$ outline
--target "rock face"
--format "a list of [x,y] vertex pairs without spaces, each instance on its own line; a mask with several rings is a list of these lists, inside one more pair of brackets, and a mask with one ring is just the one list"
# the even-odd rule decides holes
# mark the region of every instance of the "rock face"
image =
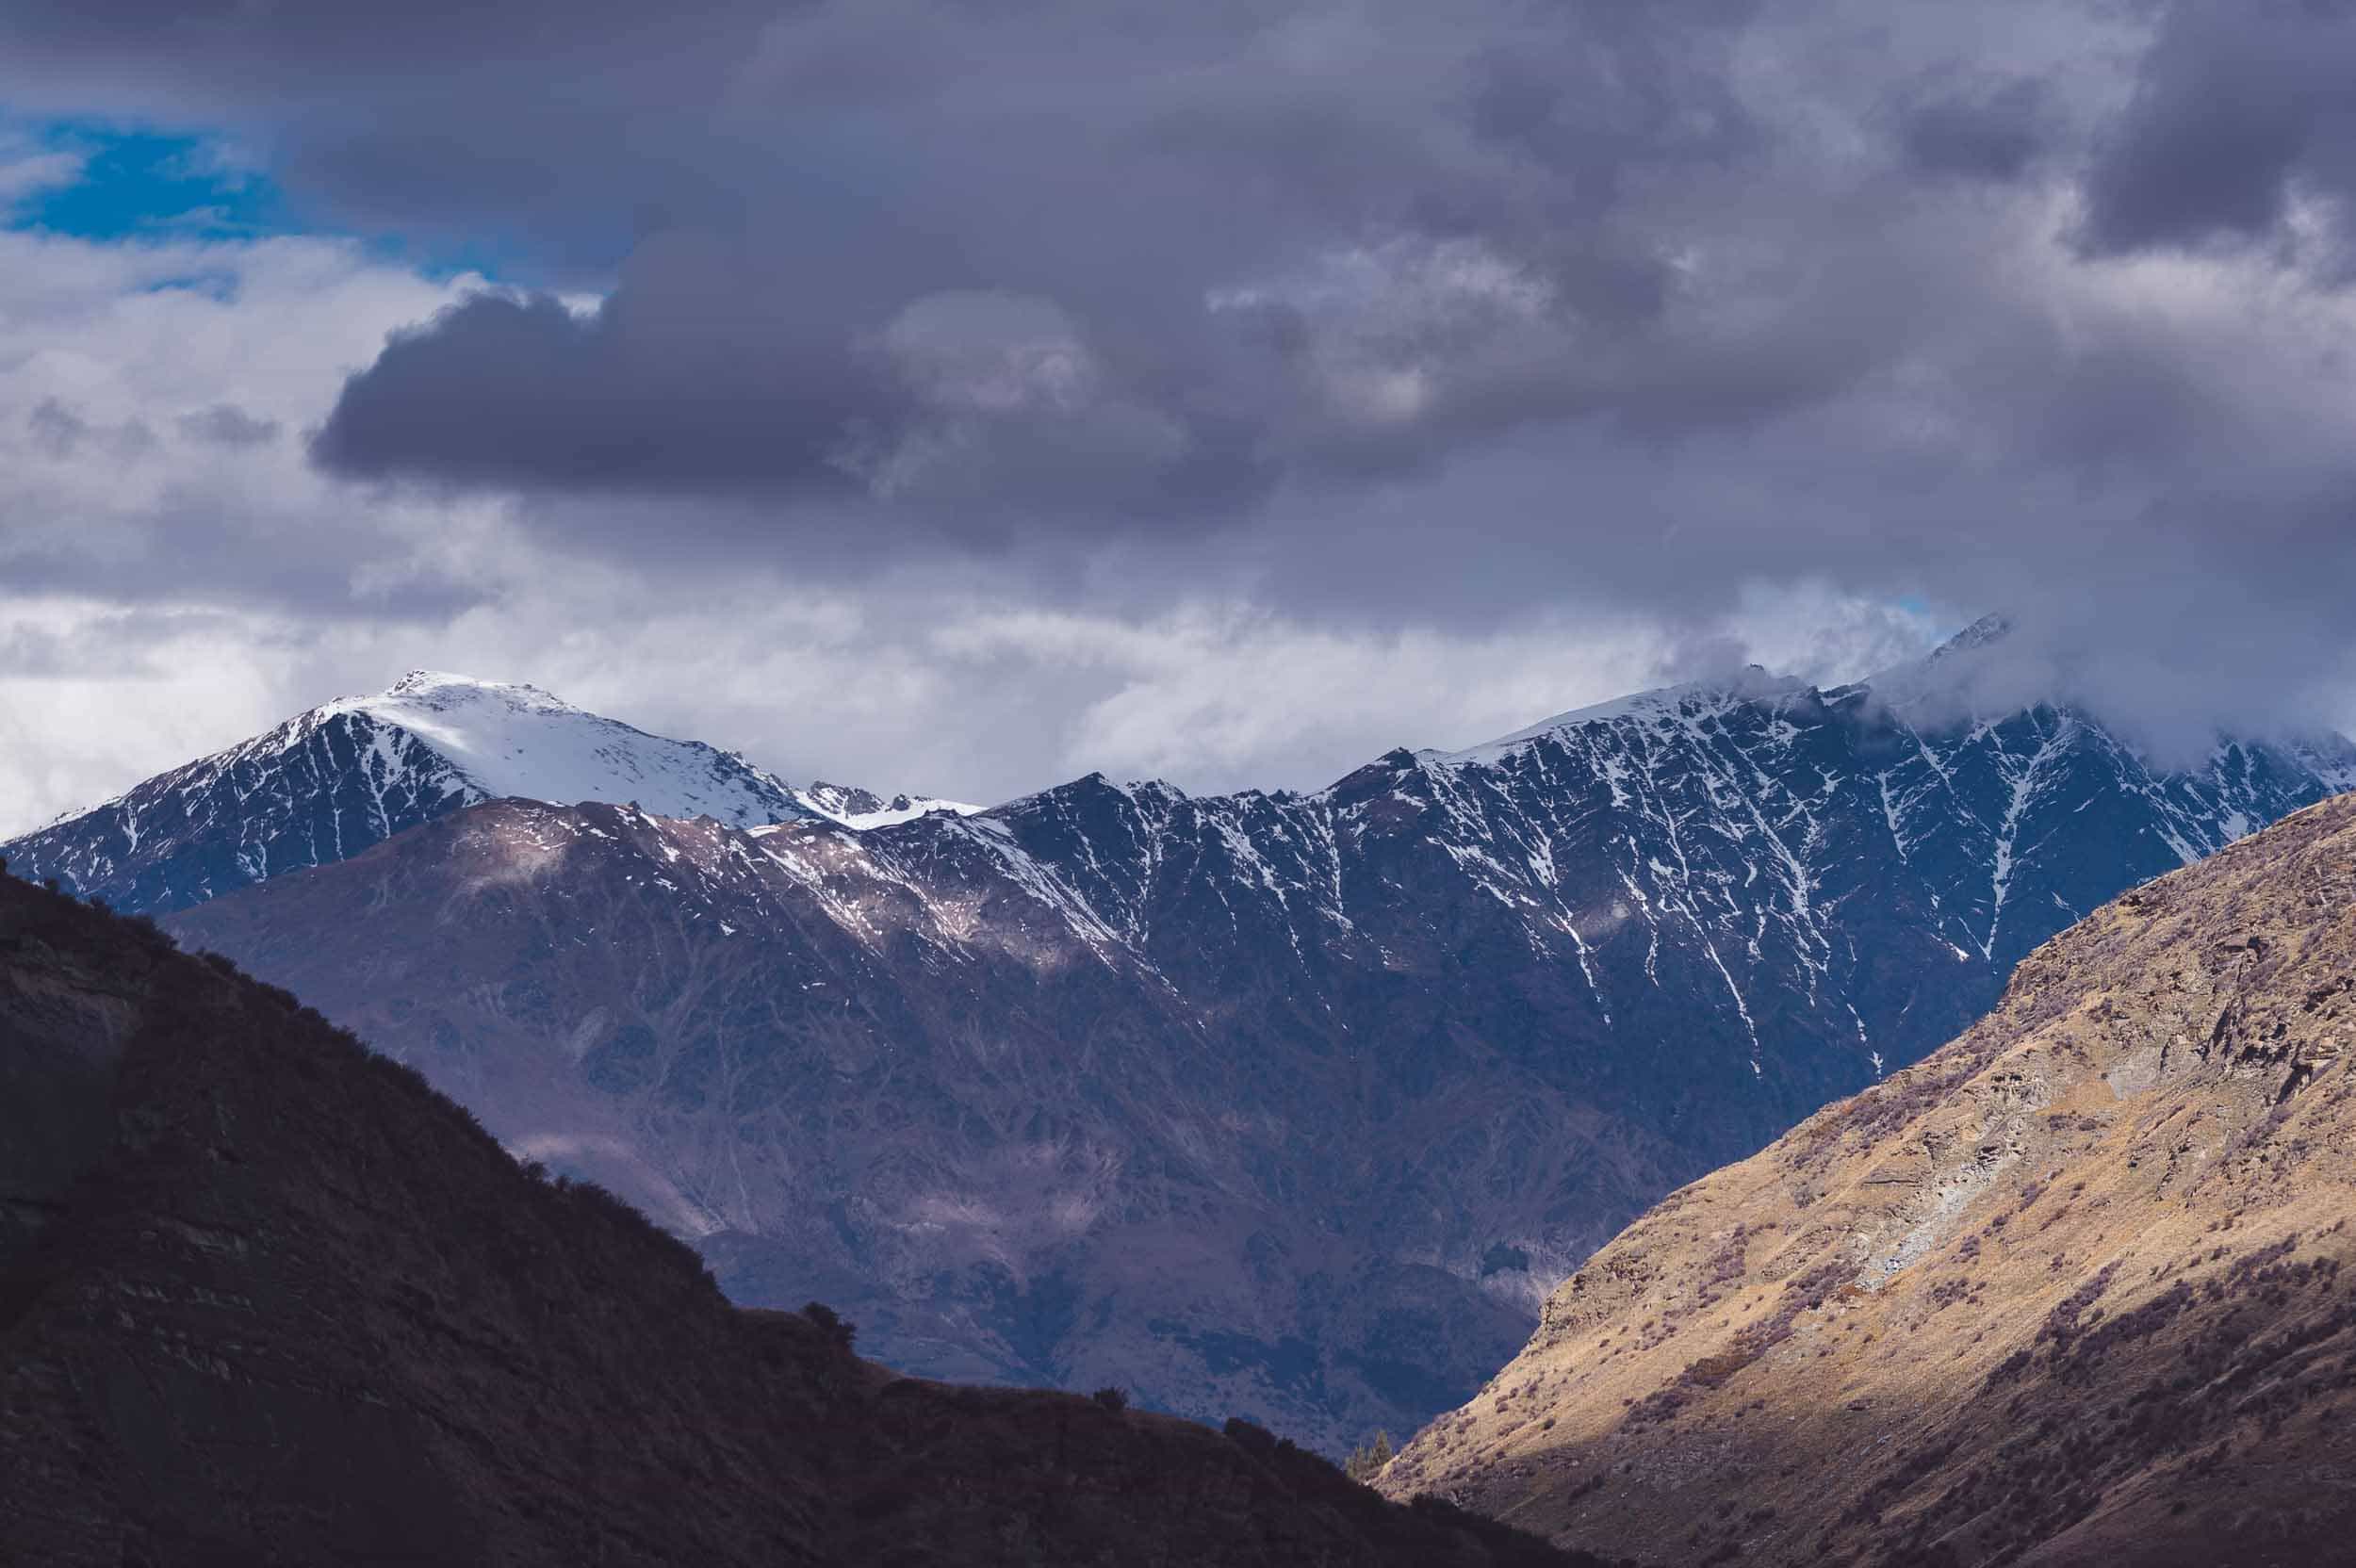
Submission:
[[1593,1563],[1444,1506],[1392,1507],[1312,1456],[1241,1424],[1227,1434],[1072,1396],[960,1388],[900,1378],[859,1359],[823,1319],[729,1307],[694,1253],[597,1188],[535,1178],[412,1071],[368,1054],[288,997],[183,955],[141,926],[0,876],[0,1560],[64,1565],[235,1563],[782,1564],[1527,1565]]
[[1432,1489],[1503,1519],[1633,1556],[1789,1564],[2298,1564],[2348,1561],[2356,1514],[2356,794],[2320,805],[2098,910],[2023,961],[1996,1012],[1915,1068],[1819,1113],[1763,1152],[1670,1195],[1554,1292],[1528,1348],[1464,1409],[1440,1418],[1396,1459],[1378,1483],[1397,1495]]
[[554,801],[631,801],[668,816],[709,815],[744,826],[812,816],[780,782],[735,756],[698,743],[667,740],[576,709],[539,689],[417,670],[380,694],[331,701],[239,745],[146,781],[117,799],[0,846],[21,875],[50,878],[129,910],[153,913],[193,905],[285,871],[344,859],[396,833],[484,800],[511,796]]
[[739,1300],[843,1299],[887,1360],[926,1373],[1085,1387],[1119,1380],[1156,1406],[1210,1417],[1239,1412],[1333,1451],[1457,1404],[1522,1344],[1547,1291],[1647,1202],[1941,1042],[1992,1004],[2016,957],[2100,900],[2324,793],[2348,753],[2229,743],[2195,773],[2159,774],[2086,715],[2053,708],[1931,725],[1932,676],[1972,646],[1886,682],[1898,700],[1768,679],[1641,694],[1462,755],[1392,753],[1319,793],[1201,797],[1092,776],[977,815],[932,814],[859,832],[824,822],[742,830],[605,807],[479,806],[338,865],[291,874],[175,917],[174,929],[292,987],[466,1102],[512,1147],[612,1184],[702,1247]]

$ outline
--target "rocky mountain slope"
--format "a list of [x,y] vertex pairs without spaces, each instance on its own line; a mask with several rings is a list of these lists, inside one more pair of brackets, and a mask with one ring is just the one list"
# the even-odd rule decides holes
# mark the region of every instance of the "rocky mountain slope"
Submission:
[[1251,1415],[1333,1451],[1457,1404],[1521,1345],[1547,1291],[1646,1202],[1945,1039],[1991,1004],[2017,956],[2105,897],[2326,792],[2348,753],[2229,743],[2194,773],[2159,773],[2086,715],[2061,708],[1931,724],[1932,677],[1976,644],[1887,683],[1902,699],[1766,679],[1645,694],[1461,755],[1393,753],[1320,792],[1201,797],[1093,776],[973,816],[941,812],[855,833],[823,822],[739,829],[609,808],[485,805],[338,865],[295,874],[174,918],[176,929],[295,988],[458,1096],[515,1148],[613,1184],[703,1247],[738,1299],[788,1304],[823,1292],[850,1300],[886,1359],[928,1373],[1080,1386],[1119,1380],[1165,1409]]
[[1798,1564],[2301,1564],[2348,1561],[2356,1518],[2356,794],[2322,804],[2096,911],[2025,960],[1995,1013],[1918,1066],[1814,1116],[1765,1152],[1670,1195],[1554,1292],[1530,1346],[1464,1408],[1435,1422],[1391,1464],[1380,1484],[1398,1495],[1431,1488],[1502,1519],[1645,1558]]
[[699,743],[668,740],[580,710],[537,688],[416,670],[380,694],[330,701],[234,747],[143,782],[122,796],[0,846],[26,877],[48,877],[132,911],[159,912],[202,902],[290,869],[339,861],[405,829],[484,800],[513,796],[554,802],[632,801],[664,816],[708,815],[744,826],[818,814],[782,783],[738,757]]
[[1070,1395],[956,1388],[900,1377],[861,1360],[825,1316],[730,1308],[695,1254],[597,1188],[535,1176],[408,1070],[369,1054],[290,997],[180,953],[147,927],[0,876],[0,1560],[62,1565],[237,1563],[788,1564],[1514,1565],[1593,1563],[1443,1506],[1392,1507],[1316,1458],[1240,1423],[1226,1434]]

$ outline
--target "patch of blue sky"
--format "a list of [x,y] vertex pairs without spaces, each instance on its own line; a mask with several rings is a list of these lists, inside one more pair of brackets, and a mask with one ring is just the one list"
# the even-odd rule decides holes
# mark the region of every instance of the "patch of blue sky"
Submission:
[[[512,270],[517,247],[482,237],[464,243],[420,244],[399,233],[356,234],[301,205],[260,165],[237,154],[222,139],[200,134],[77,120],[10,123],[0,118],[0,227],[46,233],[104,243],[152,241],[239,241],[293,234],[354,241],[382,260],[410,267],[430,277],[446,278],[470,273],[495,278]],[[189,279],[164,286],[207,286],[207,280]]]
[[209,138],[68,120],[29,127],[23,142],[74,160],[71,173],[22,188],[7,216],[8,226],[100,241],[138,239],[237,239],[301,231],[282,189],[263,173],[232,155],[223,143]]

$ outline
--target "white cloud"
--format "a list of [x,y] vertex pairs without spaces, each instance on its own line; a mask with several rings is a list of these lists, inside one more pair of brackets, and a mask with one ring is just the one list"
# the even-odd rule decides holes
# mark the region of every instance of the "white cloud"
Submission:
[[22,830],[118,792],[129,784],[276,722],[285,699],[265,629],[203,616],[181,618],[142,612],[135,628],[120,609],[92,600],[0,600],[0,836]]
[[80,175],[86,160],[79,155],[69,151],[41,148],[23,141],[0,137],[0,209],[11,208],[38,192],[73,184]]

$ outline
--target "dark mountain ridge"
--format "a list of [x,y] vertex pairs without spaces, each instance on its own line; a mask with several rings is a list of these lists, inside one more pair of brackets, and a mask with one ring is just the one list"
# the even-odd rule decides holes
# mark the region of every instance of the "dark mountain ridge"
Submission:
[[695,1253],[600,1189],[522,1168],[461,1109],[282,992],[176,951],[156,930],[0,875],[0,1559],[65,1565],[373,1563],[1015,1564],[1456,1564],[1470,1568],[1592,1563],[1440,1505],[1388,1505],[1320,1460],[1239,1423],[1228,1434],[1075,1396],[955,1387],[898,1377],[850,1353],[848,1335],[822,1315],[731,1308]]

